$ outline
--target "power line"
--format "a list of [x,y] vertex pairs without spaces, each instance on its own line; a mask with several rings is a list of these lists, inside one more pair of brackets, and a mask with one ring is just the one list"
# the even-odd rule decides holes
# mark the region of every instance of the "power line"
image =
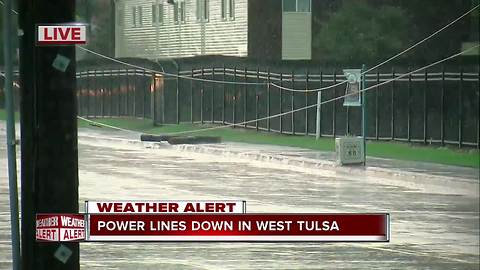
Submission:
[[81,46],[77,47],[87,52],[98,56],[105,59],[121,64],[132,67],[160,74],[167,76],[186,79],[213,83],[229,84],[244,85],[265,85],[269,83],[262,82],[264,83],[256,82],[237,82],[225,81],[206,79],[173,74],[144,67],[132,64],[113,58],[94,51]]
[[[313,104],[303,107],[299,108],[289,111],[265,117],[242,122],[238,123],[219,126],[207,128],[188,131],[184,131],[167,133],[164,135],[178,135],[195,133],[213,130],[226,128],[236,126],[242,126],[246,124],[270,119],[293,113],[305,110],[306,109],[313,108],[319,105],[322,105],[339,100],[348,96],[356,95],[373,89],[377,89],[379,86],[387,84],[405,77],[417,72],[427,69],[431,67],[439,64],[466,53],[476,48],[480,48],[480,44],[469,48],[463,51],[437,61],[417,69],[380,83],[371,86],[361,90],[355,93],[351,93],[340,96],[318,103]],[[89,122],[94,123],[101,126],[110,127],[120,130],[137,133],[142,133],[136,131],[128,130],[104,124],[90,120],[86,119]],[[157,135],[155,134],[143,133],[149,135]],[[83,120],[86,118],[79,118]]]
[[446,25],[438,30],[434,32],[425,38],[419,41],[410,47],[395,55],[389,58],[383,62],[374,66],[371,68],[362,73],[362,75],[371,71],[394,59],[404,54],[433,37],[439,33],[457,22],[469,14],[480,6],[480,5],[477,5],[456,19]]
[[192,133],[201,132],[211,130],[218,129],[235,126],[239,126],[254,122],[266,120],[293,113],[325,104],[344,98],[348,96],[356,95],[373,89],[377,89],[378,86],[384,85],[410,75],[419,71],[424,70],[441,63],[449,60],[458,56],[466,53],[474,49],[479,47],[480,45],[476,45],[469,48],[459,53],[454,54],[448,57],[435,62],[420,68],[391,79],[363,89],[356,93],[351,93],[327,100],[323,102],[310,105],[274,115],[261,118],[238,123],[221,126],[202,129],[195,130],[191,131],[184,131],[180,132],[168,133],[165,135],[174,135]]
[[[315,92],[327,90],[341,85],[347,82],[347,80],[343,80],[336,84],[324,87],[312,89],[298,89],[290,88],[278,85],[272,82],[268,83],[250,82],[235,82],[214,80],[190,77],[186,76],[168,73],[163,71],[159,71],[135,65],[124,62],[119,60],[88,49],[81,46],[79,48],[87,52],[112,61],[125,65],[145,70],[156,73],[162,74],[166,76],[181,78],[189,80],[194,80],[207,82],[224,84],[245,85],[267,85],[269,84],[278,88],[286,91],[307,93],[308,92]],[[476,6],[466,12],[438,30],[404,50],[398,53],[384,61],[361,73],[363,75],[389,62],[410,51],[416,47],[430,39],[457,22],[478,8],[480,5],[476,5]],[[4,5],[3,1],[0,0],[0,4]],[[18,12],[12,9],[15,14],[18,14]]]
[[[308,92],[315,92],[327,90],[341,85],[347,82],[347,80],[340,81],[340,82],[333,85],[328,86],[314,89],[297,89],[281,86],[272,82],[268,83],[246,82],[239,82],[221,81],[197,78],[163,72],[157,71],[139,66],[133,65],[105,55],[99,53],[85,48],[80,46],[79,48],[83,50],[101,57],[118,63],[137,68],[159,73],[164,75],[191,80],[195,80],[209,82],[225,84],[246,85],[264,85],[269,84],[278,88],[286,91],[307,93]],[[479,4],[438,30],[404,50],[391,57],[386,60],[363,72],[362,71],[362,75],[367,73],[391,61],[408,52],[423,43],[430,39],[457,22],[469,14],[480,6]]]
[[116,130],[123,131],[131,133],[139,134],[141,132],[139,132],[132,130],[122,128],[106,124],[94,121],[91,120],[80,116],[77,116],[77,118],[84,121],[92,124],[101,126],[110,128]]
[[[18,15],[18,12],[16,10],[12,9],[11,10],[14,14]],[[1,0],[0,0],[0,4],[3,6],[5,6],[5,3]]]
[[[398,53],[384,61],[361,73],[363,75],[389,62],[410,51],[416,47],[430,39],[457,22],[469,14],[480,6],[479,4],[457,18],[441,28],[404,50]],[[279,88],[287,91],[298,92],[316,92],[326,90],[340,85],[346,82],[348,82],[345,80],[330,86],[313,89],[296,89],[280,86],[276,84],[272,83],[271,84]]]

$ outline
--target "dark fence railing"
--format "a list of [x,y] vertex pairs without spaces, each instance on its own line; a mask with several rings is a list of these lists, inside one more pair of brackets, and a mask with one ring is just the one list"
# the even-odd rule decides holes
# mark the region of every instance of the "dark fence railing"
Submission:
[[[90,117],[119,117],[123,116],[153,119],[156,124],[189,122],[198,123],[235,124],[242,127],[285,134],[306,135],[315,135],[317,123],[316,118],[316,106],[295,112],[293,110],[316,104],[317,92],[300,90],[331,86],[345,79],[340,69],[283,72],[277,73],[267,70],[225,67],[208,67],[179,71],[177,76],[164,77],[141,69],[93,70],[77,72],[78,106],[79,115]],[[419,72],[377,87],[367,92],[368,138],[378,140],[392,140],[444,145],[450,144],[479,147],[480,134],[479,129],[479,71],[467,71],[461,67],[454,70],[443,67],[438,70]],[[361,108],[343,106],[343,98],[320,105],[320,136],[332,137],[361,134]],[[367,87],[388,81],[413,69],[403,69],[379,70],[366,75]],[[345,84],[320,91],[322,103],[345,94]],[[294,92],[277,87],[298,89]],[[272,116],[286,112],[286,114],[276,117]]]
[[151,94],[152,76],[143,72],[142,70],[127,70],[90,70],[77,73],[77,78],[78,114],[83,116],[92,117],[123,116],[128,116],[150,118],[151,116],[150,104]]

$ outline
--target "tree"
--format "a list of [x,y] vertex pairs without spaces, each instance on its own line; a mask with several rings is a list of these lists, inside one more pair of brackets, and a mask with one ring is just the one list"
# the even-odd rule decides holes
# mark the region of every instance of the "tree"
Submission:
[[352,1],[344,2],[338,11],[332,14],[329,19],[322,23],[319,33],[314,35],[312,45],[316,52],[315,58],[328,62],[345,63],[374,63],[399,51],[406,47],[410,40],[408,33],[409,18],[403,8],[387,5],[383,5],[379,7],[373,6],[368,1]]
[[[114,0],[76,0],[77,8],[77,15],[76,13],[77,20],[89,24],[88,39],[88,44],[85,46],[89,49],[108,56],[114,56],[114,40],[115,42],[113,23],[114,25],[114,17],[113,13],[114,5]],[[87,54],[86,58],[97,58],[99,57]]]
[[[0,3],[0,67],[3,66],[4,62],[3,48],[4,44],[3,39],[3,11],[4,5]],[[13,59],[13,64],[16,65],[18,64],[18,59],[16,53],[18,46],[18,39],[16,36],[12,37],[12,43],[14,56]],[[16,14],[13,14],[12,19],[13,33],[16,33],[17,25],[17,19]],[[13,1],[14,7],[16,1]]]

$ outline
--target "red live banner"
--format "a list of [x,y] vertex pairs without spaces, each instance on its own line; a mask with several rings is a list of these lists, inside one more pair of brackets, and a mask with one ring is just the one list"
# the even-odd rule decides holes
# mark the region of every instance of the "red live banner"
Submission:
[[88,225],[86,240],[91,241],[243,241],[247,242],[254,241],[264,242],[277,241],[358,241],[381,242],[389,241],[389,214],[383,214],[171,214],[167,215],[149,214],[89,214],[87,219]]

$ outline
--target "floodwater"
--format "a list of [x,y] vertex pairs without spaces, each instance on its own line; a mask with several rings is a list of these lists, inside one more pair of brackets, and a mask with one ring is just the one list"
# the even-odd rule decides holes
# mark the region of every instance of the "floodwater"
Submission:
[[[80,203],[86,200],[97,200],[230,199],[247,200],[247,211],[252,213],[271,212],[289,212],[293,213],[310,212],[391,212],[391,243],[80,243],[82,269],[426,269],[479,269],[479,195],[459,195],[454,184],[434,192],[402,184],[401,180],[394,181],[363,175],[350,174],[329,169],[301,169],[274,163],[257,161],[230,156],[223,156],[181,151],[173,147],[135,144],[125,140],[103,139],[109,133],[80,130],[79,146]],[[0,268],[11,268],[7,173],[6,166],[5,132],[0,128],[0,237]],[[132,135],[114,133],[118,138],[133,139]]]

